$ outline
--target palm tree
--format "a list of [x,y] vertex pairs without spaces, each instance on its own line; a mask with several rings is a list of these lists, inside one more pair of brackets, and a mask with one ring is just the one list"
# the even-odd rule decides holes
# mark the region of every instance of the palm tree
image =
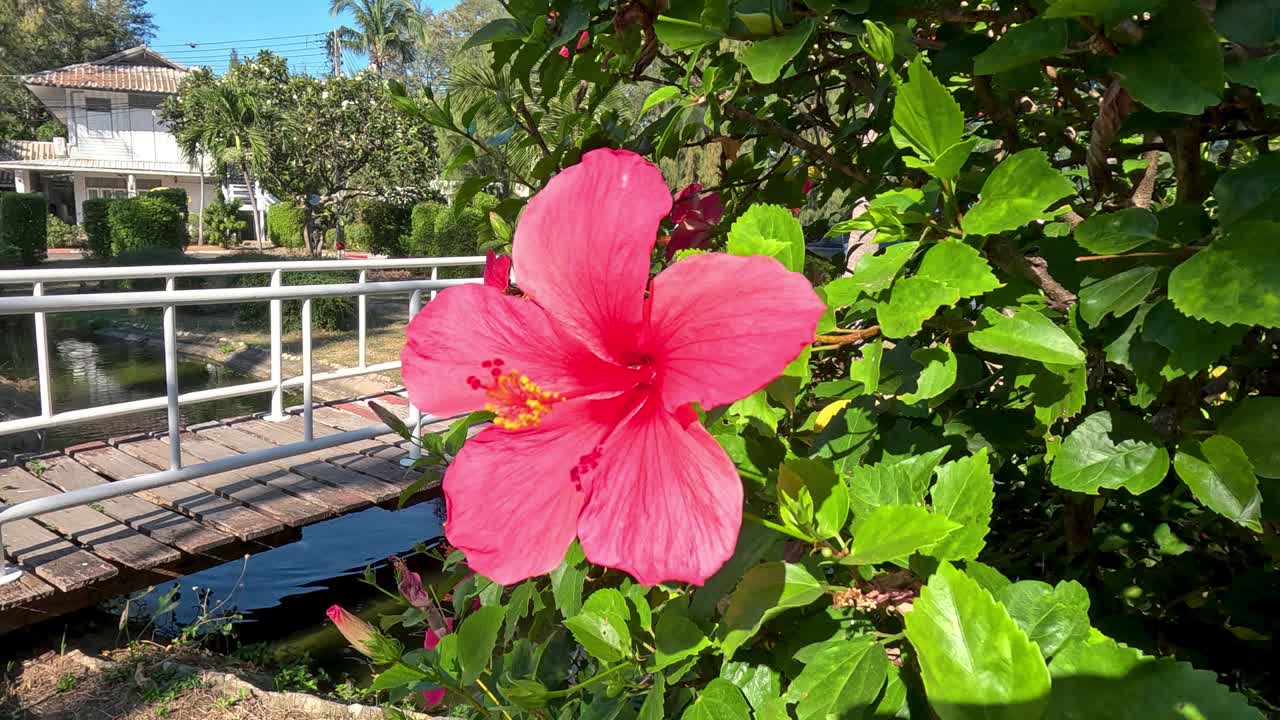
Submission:
[[342,47],[367,55],[371,67],[381,76],[388,65],[408,63],[412,59],[414,46],[410,34],[419,21],[419,16],[415,5],[409,0],[331,0],[331,14],[335,17],[347,11],[353,13],[355,29],[344,26],[337,29],[337,36]]
[[195,87],[184,101],[187,107],[184,120],[173,129],[180,148],[186,157],[193,162],[199,162],[202,155],[209,155],[219,167],[235,167],[241,172],[249,189],[249,199],[253,214],[255,237],[261,249],[263,237],[255,183],[256,169],[262,166],[267,153],[266,130],[268,123],[265,114],[260,111],[252,97],[225,81],[220,81]]

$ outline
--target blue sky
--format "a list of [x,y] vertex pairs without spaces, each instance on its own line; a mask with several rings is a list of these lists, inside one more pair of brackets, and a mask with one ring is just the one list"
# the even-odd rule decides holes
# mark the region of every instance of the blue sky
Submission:
[[[145,8],[153,14],[157,30],[151,46],[184,65],[208,65],[218,72],[224,70],[233,46],[242,57],[255,54],[262,49],[270,49],[289,58],[292,71],[323,72],[328,68],[322,35],[350,19],[330,17],[328,0],[222,0],[212,3],[201,3],[188,0],[149,0]],[[438,10],[454,5],[453,0],[430,0],[429,5]],[[348,69],[363,67],[363,58],[346,58]]]

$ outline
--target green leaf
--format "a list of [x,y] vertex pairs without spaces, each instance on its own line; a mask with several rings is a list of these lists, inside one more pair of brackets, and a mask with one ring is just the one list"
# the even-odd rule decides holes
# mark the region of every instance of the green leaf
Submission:
[[[1014,378],[1014,387],[1029,390],[1031,394],[1027,401],[1033,408],[1034,416],[1042,428],[1049,430],[1058,420],[1075,416],[1085,405],[1088,373],[1086,365],[1062,365],[1027,362],[1022,364]],[[1023,407],[1022,403],[1013,403],[1014,407]]]
[[1159,274],[1159,269],[1151,266],[1138,266],[1112,276],[1086,284],[1082,288],[1079,294],[1079,309],[1080,317],[1091,326],[1097,326],[1109,313],[1120,319],[1139,306],[1152,290]]
[[794,498],[802,492],[806,495],[813,510],[814,530],[818,538],[830,538],[839,534],[848,519],[849,511],[849,490],[827,463],[811,459],[792,458],[781,464],[778,473],[778,489]]
[[1256,88],[1265,102],[1274,105],[1280,103],[1280,54],[1275,54],[1250,60],[1226,67],[1227,77],[1233,82]]
[[969,577],[994,596],[999,594],[1005,588],[1012,584],[1010,580],[994,568],[976,560],[970,560],[965,563],[966,573]]
[[889,288],[902,268],[911,258],[919,243],[913,241],[900,243],[886,247],[878,255],[867,255],[860,258],[850,281],[864,294],[872,295]]
[[743,256],[764,255],[776,258],[791,271],[803,271],[805,247],[802,227],[790,211],[780,206],[758,204],[752,206],[734,222],[728,234],[727,250],[729,254]]
[[899,88],[893,108],[891,134],[896,147],[911,148],[924,159],[934,161],[950,148],[961,141],[964,131],[964,115],[958,103],[926,67],[922,55],[918,55],[908,69],[908,81]]
[[1076,581],[1060,581],[1056,587],[1040,581],[1027,580],[1014,583],[1003,589],[997,596],[1014,620],[1033,642],[1037,643],[1046,658],[1054,656],[1068,643],[1088,639],[1090,624],[1088,613],[1090,602],[1088,591]]
[[910,276],[895,283],[888,302],[878,303],[876,309],[877,321],[885,337],[897,339],[913,335],[921,330],[924,322],[933,316],[940,308],[952,305],[960,300],[959,293],[953,288],[940,282],[917,276]]
[[1151,308],[1143,324],[1142,333],[1143,339],[1160,345],[1170,352],[1161,375],[1170,380],[1185,375],[1192,375],[1209,367],[1243,340],[1249,329],[1243,325],[1223,326],[1190,318],[1178,312],[1170,302],[1164,301]]
[[477,176],[468,178],[461,183],[455,193],[451,203],[451,208],[461,208],[466,207],[472,198],[480,191],[494,181],[493,177],[486,175],[484,176]]
[[1113,212],[1095,214],[1082,222],[1074,229],[1076,242],[1083,248],[1095,254],[1118,254],[1133,250],[1157,239],[1158,221],[1155,215],[1149,210],[1141,208],[1132,208]]
[[1253,47],[1262,47],[1270,45],[1280,38],[1280,0],[1220,0],[1217,4],[1214,18],[1217,29],[1226,37],[1234,42]]
[[959,240],[945,240],[932,246],[925,254],[915,275],[942,283],[952,288],[963,298],[979,296],[1004,285],[995,276],[989,264],[976,249]]
[[461,50],[465,51],[471,48],[487,45],[507,40],[520,39],[526,37],[526,32],[514,18],[500,18],[489,22],[471,35],[462,46]]
[[477,153],[475,145],[467,144],[460,148],[453,156],[441,171],[441,177],[448,177],[456,170],[475,158]]
[[652,108],[658,105],[681,95],[681,89],[677,86],[663,86],[650,93],[643,103],[640,113],[642,115]]
[[[1227,172],[1220,176],[1214,187],[1214,197],[1218,206],[1217,218],[1223,227],[1230,232],[1238,225],[1257,220],[1280,221],[1280,155],[1266,154],[1246,165]],[[1269,231],[1273,226],[1265,226]]]
[[987,590],[948,563],[943,563],[929,579],[910,613],[905,614],[906,634],[917,654],[925,688],[931,706],[941,720],[1025,720],[1039,717],[1044,711],[1050,688],[1049,673],[1038,648]]
[[853,402],[830,421],[814,440],[812,454],[831,461],[837,472],[846,473],[858,465],[864,455],[869,451],[875,435],[879,428],[875,417],[871,411],[869,403]]
[[909,405],[941,395],[956,383],[958,364],[957,358],[947,345],[939,345],[932,347],[918,349],[912,352],[911,358],[923,367],[917,379],[915,392],[902,394],[899,399]]
[[631,647],[631,639],[629,630],[624,622],[613,613],[584,610],[563,622],[576,639],[589,654],[606,663],[615,663],[630,655]]
[[741,691],[729,681],[721,678],[716,678],[706,685],[696,699],[682,713],[681,720],[751,720],[751,711]]
[[810,658],[788,689],[788,699],[798,702],[797,720],[825,720],[829,718],[862,717],[874,706],[887,677],[889,661],[881,646],[871,636],[863,635],[849,640],[827,644],[814,656]]
[[1034,221],[1052,218],[1047,208],[1061,200],[1076,194],[1075,185],[1051,166],[1044,152],[1037,149],[1027,149],[1008,157],[993,170],[984,183],[978,201],[963,218],[962,225],[965,235],[990,235],[1017,229]]
[[1169,472],[1169,456],[1167,450],[1150,442],[1129,437],[1114,428],[1111,412],[1101,411],[1088,416],[1064,440],[1051,468],[1050,481],[1056,486],[1077,492],[1097,494],[1100,488],[1115,489],[1123,487],[1132,494],[1139,495],[1159,484]]
[[397,662],[377,675],[374,679],[369,688],[371,692],[377,692],[411,686],[428,679],[427,675],[418,669],[408,666],[401,662]]
[[781,688],[779,672],[765,665],[752,665],[740,662],[730,662],[725,665],[721,673],[721,677],[731,682],[739,688],[759,717],[763,709],[773,702],[780,699]]
[[753,418],[761,422],[774,432],[776,432],[778,422],[786,416],[786,411],[781,408],[775,407],[769,403],[768,395],[765,390],[760,390],[732,404],[727,412],[731,414],[739,415],[746,418]]
[[1275,252],[1274,241],[1280,231],[1280,223],[1260,222],[1235,227],[1210,245],[1175,268],[1169,277],[1168,294],[1179,310],[1189,316],[1225,325],[1238,324],[1280,328],[1280,253]]
[[975,559],[985,546],[985,538],[989,531],[994,499],[994,482],[989,463],[987,448],[982,448],[974,455],[942,465],[937,470],[937,479],[930,492],[930,501],[934,511],[959,524],[960,528],[926,551],[927,554],[940,560]]
[[1225,435],[1215,435],[1202,442],[1182,441],[1174,458],[1174,467],[1179,477],[1206,507],[1240,525],[1257,532],[1263,532],[1259,519],[1262,499],[1258,489],[1257,478],[1247,456],[1239,444]]
[[863,50],[880,64],[887,66],[891,65],[895,55],[894,47],[895,43],[894,32],[884,23],[863,19],[864,34],[859,39],[859,43]]
[[1099,718],[1141,718],[1155,720],[1185,720],[1189,718],[1208,718],[1212,720],[1263,720],[1263,714],[1249,706],[1244,697],[1233,693],[1218,683],[1214,673],[1194,669],[1191,665],[1168,658],[1155,659],[1095,632],[1087,641],[1068,644],[1055,657],[1050,669],[1053,679],[1052,695],[1047,720],[1095,720]]
[[659,614],[655,630],[656,650],[651,671],[656,672],[697,654],[712,644],[705,632],[688,617],[683,606],[669,606]]
[[1280,397],[1251,397],[1243,400],[1218,424],[1218,431],[1233,440],[1241,446],[1257,474],[1265,478],[1280,479]]
[[630,608],[624,595],[618,590],[614,588],[603,588],[592,593],[583,604],[582,610],[606,614],[613,614],[625,623],[630,617]]
[[1190,550],[1191,546],[1185,543],[1178,538],[1167,523],[1162,523],[1155,528],[1153,535],[1153,539],[1156,543],[1158,549],[1161,554],[1173,556],[1184,554]]
[[862,356],[850,363],[850,378],[853,382],[860,383],[862,389],[860,394],[866,395],[875,394],[879,387],[883,346],[882,341],[878,340],[861,347]]
[[974,58],[974,75],[991,75],[1007,71],[1043,58],[1056,55],[1067,47],[1067,26],[1062,20],[1036,19],[1013,28],[1008,31],[989,47]]
[[563,617],[567,619],[578,613],[582,606],[582,593],[587,571],[583,564],[585,557],[579,544],[575,541],[568,549],[564,561],[550,573],[550,578],[554,600]]
[[1112,71],[1119,75],[1134,98],[1156,112],[1173,112],[1197,116],[1206,108],[1220,101],[1226,80],[1223,56],[1216,33],[1195,0],[1169,0],[1150,25],[1145,28],[1141,42],[1124,50],[1113,62]]
[[387,425],[395,433],[408,441],[413,437],[413,433],[399,416],[381,404],[373,401],[369,401],[368,405],[383,423]]
[[956,143],[945,150],[937,159],[930,163],[909,155],[903,157],[903,163],[909,167],[921,169],[930,175],[941,180],[952,180],[957,176],[980,139],[972,137]]
[[916,505],[886,505],[876,509],[855,524],[851,553],[843,562],[847,564],[865,565],[904,560],[917,551],[933,546],[960,528],[959,524]]
[[800,51],[806,44],[816,25],[812,19],[805,19],[780,36],[754,41],[738,53],[738,60],[746,66],[754,81],[761,84],[770,84],[778,79],[782,70]]
[[983,351],[1035,360],[1060,365],[1078,365],[1085,362],[1085,353],[1064,331],[1034,308],[1018,308],[1011,318],[991,308],[984,308],[981,314],[983,322],[979,329],[969,334],[968,338],[973,346]]
[[661,673],[656,673],[650,691],[648,692],[637,716],[637,720],[665,720],[665,679]]
[[871,466],[859,466],[853,469],[850,484],[850,503],[856,519],[864,518],[877,508],[888,505],[919,505],[923,503],[933,471],[946,453],[948,448],[940,448],[930,452],[898,460],[886,460]]
[[461,669],[460,681],[464,684],[471,684],[487,667],[496,644],[498,634],[505,617],[505,609],[500,605],[488,605],[480,608],[466,617],[457,631],[459,661]]
[[781,562],[768,562],[756,566],[746,573],[730,597],[722,619],[722,626],[725,632],[722,645],[725,662],[731,660],[735,652],[758,631],[765,621],[786,609],[807,606],[824,595],[823,585],[801,565]]
[[700,23],[690,21],[661,14],[653,25],[658,38],[663,44],[677,51],[693,50],[707,44],[718,42],[723,38],[723,34],[717,29],[705,26]]

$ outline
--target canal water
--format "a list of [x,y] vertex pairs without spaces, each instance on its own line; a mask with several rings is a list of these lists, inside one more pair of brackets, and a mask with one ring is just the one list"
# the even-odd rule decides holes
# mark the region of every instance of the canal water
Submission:
[[[346,644],[325,620],[324,610],[333,602],[376,615],[378,593],[359,580],[367,566],[376,566],[385,585],[392,586],[385,562],[390,555],[407,553],[418,543],[434,544],[443,536],[444,501],[432,500],[400,510],[374,508],[306,527],[298,541],[219,566],[104,604],[99,610],[117,618],[126,612],[136,628],[140,623],[169,636],[197,621],[211,607],[218,616],[236,619],[242,641],[279,643],[282,638],[317,657],[340,653]],[[103,338],[84,324],[49,316],[50,359],[55,412],[160,396],[166,392],[161,348]],[[11,418],[39,415],[34,339],[31,317],[0,320],[0,417]],[[0,463],[18,453],[59,449],[85,441],[167,428],[164,410],[109,418],[43,432],[0,437]],[[179,383],[184,392],[231,385],[252,380],[223,366],[186,357],[178,363]],[[184,425],[268,410],[268,393],[186,406],[182,409]],[[159,614],[161,598],[177,587],[176,604]]]

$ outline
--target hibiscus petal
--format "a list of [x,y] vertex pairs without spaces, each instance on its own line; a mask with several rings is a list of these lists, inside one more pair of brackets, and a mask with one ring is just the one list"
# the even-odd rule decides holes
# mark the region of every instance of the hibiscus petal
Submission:
[[635,343],[635,332],[641,320],[644,292],[659,224],[672,207],[672,198],[658,168],[632,152],[604,149],[585,153],[581,163],[563,170],[529,201],[516,229],[513,252],[518,285],[572,332],[601,354],[607,353],[628,365],[634,361],[628,356]]
[[726,404],[747,396],[768,384],[814,340],[817,323],[826,308],[804,276],[788,270],[774,258],[762,256],[740,257],[717,253],[691,256],[672,265],[654,278],[649,319],[644,345],[651,354],[659,377],[663,405],[671,411],[691,401],[708,408]]
[[488,384],[492,369],[482,364],[500,358],[506,371],[519,370],[546,391],[568,395],[610,384],[617,375],[617,383],[626,384],[625,369],[600,359],[581,343],[557,329],[553,321],[541,307],[526,299],[505,295],[494,287],[472,284],[451,287],[440,292],[408,325],[406,345],[402,353],[402,375],[412,403],[424,412],[444,417],[481,409],[488,400],[484,390],[473,389],[467,378],[476,377]]
[[679,418],[663,409],[655,397],[617,429],[603,448],[598,465],[584,476],[588,498],[576,527],[585,555],[592,563],[624,570],[642,584],[651,585],[666,581],[683,581],[700,585],[732,555],[741,523],[743,491],[740,478],[728,455],[697,421],[697,414],[684,407]]
[[492,426],[467,441],[444,475],[443,488],[447,505],[446,537],[452,545],[464,551],[470,568],[504,586],[551,571],[560,563],[575,535],[577,520],[584,498],[570,474],[594,445],[600,442],[619,421],[623,410],[618,400],[577,400],[558,404],[537,428],[513,432]]

